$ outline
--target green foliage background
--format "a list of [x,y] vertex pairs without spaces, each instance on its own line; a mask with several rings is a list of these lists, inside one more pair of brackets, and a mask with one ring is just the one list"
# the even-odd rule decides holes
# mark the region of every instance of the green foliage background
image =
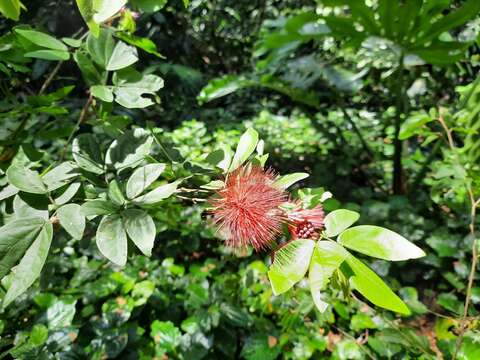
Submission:
[[[269,164],[282,174],[306,171],[311,176],[293,187],[297,195],[301,186],[334,193],[324,205],[327,212],[341,207],[361,213],[361,224],[385,225],[424,249],[428,256],[408,262],[367,261],[371,267],[399,294],[413,314],[399,315],[373,306],[355,292],[353,300],[333,284],[323,295],[330,305],[323,314],[316,309],[305,279],[282,296],[274,296],[267,275],[270,260],[266,253],[235,255],[218,239],[202,204],[184,193],[150,204],[136,204],[152,218],[156,229],[152,256],[128,242],[129,258],[124,268],[106,261],[94,241],[100,217],[87,222],[84,232],[76,205],[67,216],[80,222],[70,227],[53,222],[54,235],[40,278],[0,313],[0,358],[81,359],[388,359],[480,359],[480,336],[478,266],[470,272],[478,222],[468,194],[480,199],[479,83],[480,7],[478,1],[399,1],[395,9],[392,1],[326,1],[130,0],[125,10],[99,25],[72,1],[23,1],[7,0],[0,5],[0,65],[0,214],[3,225],[23,215],[44,217],[48,207],[41,190],[12,197],[12,177],[20,190],[36,188],[36,171],[58,197],[66,193],[71,169],[44,178],[48,171],[64,161],[84,161],[78,185],[71,198],[121,202],[128,175],[118,172],[118,193],[98,164],[115,138],[142,160],[169,163],[155,186],[186,178],[182,186],[198,187],[215,178],[206,156],[219,148],[233,151],[245,129],[254,127],[264,141]],[[121,40],[136,47],[118,50],[119,56],[112,63],[113,42]],[[56,38],[76,38],[57,43],[48,38],[34,39],[31,28]],[[12,275],[2,274],[0,299],[12,285]],[[90,214],[108,217],[113,211],[104,203]],[[88,33],[87,22],[91,33],[99,31],[102,47]],[[111,166],[122,169],[122,156]],[[111,186],[101,188],[102,175]],[[465,296],[470,304],[464,317]],[[108,38],[105,31],[113,31],[116,37]],[[457,147],[449,146],[449,133]],[[21,231],[18,240],[27,239]]]

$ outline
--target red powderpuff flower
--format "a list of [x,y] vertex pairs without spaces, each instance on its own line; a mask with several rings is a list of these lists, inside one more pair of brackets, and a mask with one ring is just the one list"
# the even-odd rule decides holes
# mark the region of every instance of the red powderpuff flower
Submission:
[[287,213],[287,217],[289,222],[289,226],[288,227],[293,239],[304,238],[302,239],[313,238],[318,238],[318,231],[323,229],[324,225],[324,212],[322,206],[318,205],[312,209],[303,209],[301,205],[297,203],[297,206],[291,211]]
[[213,208],[211,212],[220,232],[224,235],[228,246],[235,248],[243,248],[248,245],[252,245],[257,251],[270,247],[271,243],[281,231],[281,227],[285,220],[284,214],[278,207],[288,199],[285,192],[272,186],[276,176],[271,169],[265,170],[258,166],[248,164],[239,168],[227,176],[224,188],[217,192],[217,196],[209,201]]

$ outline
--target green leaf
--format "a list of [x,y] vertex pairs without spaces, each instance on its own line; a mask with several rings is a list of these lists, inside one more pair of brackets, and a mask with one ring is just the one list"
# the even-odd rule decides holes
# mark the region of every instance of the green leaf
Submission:
[[110,200],[118,206],[120,206],[124,205],[125,201],[125,199],[122,191],[119,184],[116,180],[112,180],[109,184],[108,189],[108,196]]
[[353,272],[353,276],[350,278],[350,282],[353,288],[360,292],[362,295],[374,304],[383,308],[403,314],[409,315],[410,311],[403,301],[395,294],[392,291],[374,272],[359,260],[349,254],[346,261]]
[[361,225],[346,230],[340,234],[337,240],[339,243],[351,249],[370,256],[392,261],[399,261],[417,258],[425,256],[424,251],[398,234],[390,230],[381,227],[368,225]]
[[143,108],[151,105],[155,103],[149,98],[143,96],[145,95],[155,95],[157,91],[164,87],[163,79],[153,74],[143,75],[135,71],[128,69],[123,70],[123,71],[115,73],[113,80],[115,86],[114,87],[115,101],[119,104],[127,108]]
[[72,145],[72,155],[75,161],[79,167],[89,172],[96,174],[101,174],[104,172],[103,161],[102,156],[100,151],[100,147],[96,140],[94,136],[90,134],[81,134],[74,139]]
[[441,34],[447,31],[451,30],[464,24],[469,20],[474,18],[480,10],[480,3],[476,0],[468,0],[463,2],[462,6],[457,9],[452,11],[445,16],[440,17],[438,20],[433,23],[427,31],[421,33],[419,37],[415,41],[416,44],[421,44],[428,42],[437,38]]
[[97,23],[102,23],[109,19],[121,10],[123,6],[127,3],[127,0],[97,0],[93,1],[95,13],[93,16],[93,20]]
[[33,51],[25,53],[24,56],[27,57],[36,58],[45,60],[60,61],[65,61],[69,59],[70,58],[70,54],[69,53],[65,51],[53,50],[36,50],[38,51]]
[[12,301],[28,289],[39,276],[47,257],[51,244],[53,233],[53,229],[51,223],[45,221],[44,224],[36,238],[26,252],[16,269],[14,273],[12,282],[3,300],[3,309],[7,307]]
[[169,351],[173,351],[176,347],[180,345],[181,337],[181,332],[172,322],[168,321],[163,321],[155,320],[151,325],[151,335],[156,343],[163,349]]
[[174,194],[178,186],[182,180],[177,180],[177,181],[160,186],[143,195],[133,199],[133,202],[138,205],[152,205],[157,203],[169,197]]
[[6,17],[11,19],[15,21],[18,21],[19,19],[21,4],[22,3],[18,0],[4,0],[0,1],[0,13],[1,13]]
[[12,196],[16,195],[19,191],[19,189],[12,185],[7,185],[7,186],[3,188],[0,192],[0,201],[4,200],[11,197]]
[[112,55],[115,46],[115,42],[113,38],[112,31],[105,29],[100,30],[98,38],[90,34],[88,35],[86,43],[87,47],[87,51],[91,57],[93,61],[99,65],[105,70]]
[[81,207],[81,213],[87,217],[91,216],[104,215],[108,215],[116,212],[118,208],[112,203],[106,200],[96,199],[84,203]]
[[25,192],[39,194],[43,194],[47,193],[47,188],[37,171],[33,171],[25,167],[17,165],[11,165],[6,172],[7,178],[10,184],[14,186],[20,190]]
[[255,83],[247,79],[244,76],[228,75],[221,78],[214,79],[202,89],[197,98],[197,99],[200,104],[208,102],[221,97],[225,96],[245,87],[253,85]]
[[89,85],[99,84],[105,81],[94,64],[86,54],[86,53],[81,50],[77,50],[74,54],[74,59],[78,66],[86,83]]
[[111,71],[119,70],[129,66],[133,64],[138,61],[138,56],[136,48],[128,45],[121,41],[119,41],[116,45],[106,67],[106,70]]
[[140,128],[127,131],[111,144],[107,151],[106,159],[106,163],[113,166],[116,169],[121,169],[138,165],[149,154],[153,141],[153,139],[148,132]]
[[60,205],[66,204],[68,202],[75,196],[79,189],[81,185],[80,181],[69,185],[61,195],[54,199],[55,200],[55,204]]
[[272,288],[274,294],[277,295],[281,294],[289,290],[292,286],[303,278],[308,270],[315,244],[314,240],[296,240],[287,244],[276,251],[274,261],[269,270],[268,275]]
[[55,167],[42,176],[42,181],[46,184],[48,191],[53,191],[58,189],[66,185],[79,175],[79,173],[75,163],[71,162],[64,162],[59,165]]
[[310,263],[309,272],[309,281],[312,297],[318,310],[323,313],[326,309],[328,304],[325,303],[321,298],[321,291],[325,289],[332,275],[349,255],[347,251],[340,245],[332,241],[320,241],[316,243]]
[[157,163],[148,164],[135,170],[128,180],[126,187],[126,192],[127,198],[132,199],[139,195],[157,179],[165,169],[165,164]]
[[[13,205],[15,217],[19,219],[24,218],[42,218],[46,220],[49,218],[48,205],[45,201],[45,198],[40,195],[35,195],[23,193],[16,195],[13,202]],[[25,200],[21,198],[25,198]]]
[[426,113],[418,113],[410,116],[402,123],[399,136],[399,140],[405,140],[416,134],[421,127],[429,122],[434,120]]
[[154,42],[148,38],[138,37],[128,33],[116,33],[115,35],[120,39],[124,41],[129,44],[141,49],[150,54],[152,54],[160,58],[166,58],[158,52],[157,48]]
[[167,4],[168,0],[132,0],[133,5],[140,9],[142,12],[151,13],[156,12],[162,9]]
[[108,102],[113,102],[114,97],[113,96],[113,91],[111,87],[109,86],[99,85],[95,85],[90,88],[91,93],[94,97],[98,98],[103,101]]
[[85,227],[85,218],[82,213],[82,209],[80,205],[76,204],[67,204],[57,209],[57,215],[59,219],[61,226],[75,239],[80,240],[83,236],[84,231]]
[[250,155],[254,152],[258,142],[259,137],[257,132],[252,128],[248,128],[242,135],[240,139],[233,158],[228,171],[230,172],[235,170],[247,160]]
[[98,24],[107,20],[113,16],[126,4],[126,0],[76,0],[79,9],[81,14],[88,26],[92,34],[97,38],[100,34],[101,30]]
[[93,20],[93,17],[95,13],[94,0],[76,0],[77,5],[81,14],[88,26],[92,34],[97,38],[100,34],[100,28],[98,24]]
[[362,313],[358,313],[354,315],[353,315],[351,319],[351,322],[350,327],[352,330],[359,331],[366,329],[375,329],[376,325],[370,316],[366,314]]
[[38,46],[54,50],[57,50],[61,52],[68,52],[68,48],[64,43],[57,39],[49,35],[42,32],[31,30],[16,28],[15,32],[20,35],[24,38]]
[[96,244],[101,253],[109,260],[119,266],[125,266],[127,259],[127,237],[122,222],[122,218],[118,215],[110,215],[102,218],[96,233]]
[[293,174],[289,174],[279,177],[273,184],[273,186],[283,189],[286,189],[297,182],[302,180],[308,177],[310,175],[306,173],[291,173]]
[[144,255],[151,256],[151,252],[153,247],[156,233],[155,225],[153,219],[144,211],[136,209],[127,209],[122,214],[124,226],[127,234]]
[[63,37],[62,40],[65,43],[70,46],[74,48],[77,48],[81,46],[82,44],[82,39],[78,39],[67,37]]
[[325,230],[326,236],[331,237],[336,236],[349,227],[359,219],[360,215],[356,212],[344,209],[339,209],[328,213],[324,220]]
[[13,220],[0,228],[0,279],[4,277],[23,255],[27,249],[40,232],[45,222],[45,220],[41,218],[22,218],[24,219]]

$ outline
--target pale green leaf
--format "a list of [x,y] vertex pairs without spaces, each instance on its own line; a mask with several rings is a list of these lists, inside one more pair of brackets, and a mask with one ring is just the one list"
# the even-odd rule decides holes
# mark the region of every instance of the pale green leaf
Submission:
[[362,262],[349,254],[346,261],[353,272],[353,276],[350,278],[350,282],[353,288],[360,292],[362,295],[374,304],[383,308],[403,314],[409,315],[410,311],[406,305],[383,281],[383,280]]
[[119,169],[136,166],[144,160],[145,156],[149,154],[151,147],[153,143],[153,139],[148,132],[140,128],[127,131],[111,144],[107,151],[106,159],[106,163],[113,166],[114,168]]
[[15,32],[20,35],[24,38],[38,46],[60,51],[61,52],[68,52],[68,48],[64,43],[57,39],[45,33],[37,31],[18,28],[16,27]]
[[101,253],[109,260],[115,264],[121,266],[125,266],[127,259],[127,237],[123,226],[122,219],[119,215],[110,215],[102,218],[96,233],[96,244]]
[[102,174],[104,171],[103,160],[102,158],[100,146],[95,139],[93,135],[89,134],[81,134],[74,139],[72,145],[72,155],[75,161],[79,167],[89,172],[97,174]]
[[91,93],[94,97],[98,98],[103,101],[108,102],[112,102],[113,100],[113,91],[111,87],[109,86],[99,85],[95,85],[90,88]]
[[122,69],[131,65],[138,61],[138,56],[136,48],[128,45],[121,41],[119,41],[116,45],[108,62],[106,68],[109,71],[113,71]]
[[22,197],[18,194],[14,197],[13,206],[15,217],[19,219],[24,218],[42,218],[48,221],[49,213],[47,208],[48,204],[44,203],[45,204],[35,204],[38,206],[34,207],[32,206],[22,199]]
[[151,256],[151,252],[153,247],[156,233],[155,225],[153,219],[144,211],[136,209],[127,209],[122,214],[124,227],[128,235],[134,243],[141,251],[145,256]]
[[104,215],[108,215],[113,213],[117,211],[117,207],[112,203],[106,200],[96,199],[89,201],[85,202],[81,207],[81,213],[87,217],[91,216]]
[[359,219],[360,215],[356,212],[344,209],[339,209],[328,213],[324,220],[325,232],[326,236],[331,237],[336,236],[349,227]]
[[73,238],[78,240],[82,238],[84,233],[85,225],[85,218],[81,210],[81,206],[77,204],[67,204],[57,209],[57,215],[59,219],[61,225],[67,232]]
[[252,128],[248,128],[243,134],[240,139],[233,158],[228,171],[230,172],[236,169],[245,162],[248,158],[255,150],[259,137],[258,133]]
[[132,199],[139,195],[157,179],[165,169],[165,164],[157,163],[149,164],[136,169],[130,177],[127,182],[126,188],[126,192],[127,198]]
[[119,183],[118,184],[117,180],[113,180],[109,183],[108,190],[108,197],[112,202],[118,206],[120,206],[124,205],[126,201]]
[[268,275],[272,288],[274,294],[277,295],[281,294],[289,290],[292,286],[303,278],[308,270],[315,244],[314,240],[296,240],[287,244],[276,251],[274,261],[269,270]]
[[315,246],[311,260],[309,270],[309,281],[311,293],[315,304],[320,312],[324,312],[327,304],[321,299],[321,291],[325,289],[331,277],[343,262],[349,254],[342,246],[335,242],[331,241],[319,241]]
[[19,264],[14,271],[14,274],[12,282],[3,300],[3,308],[7,307],[15,299],[29,288],[39,276],[48,255],[53,235],[53,229],[51,223],[45,221],[44,224],[36,238],[25,253]]
[[69,59],[70,58],[70,54],[66,51],[52,50],[36,50],[38,51],[33,51],[25,53],[24,56],[27,57],[36,58],[45,60],[58,61],[65,61]]
[[400,235],[390,230],[381,227],[368,225],[362,225],[347,229],[339,235],[338,242],[348,248],[370,256],[392,261],[399,261],[417,258],[425,256],[424,251]]
[[273,186],[274,186],[281,189],[286,189],[297,182],[302,180],[308,177],[310,175],[306,173],[291,173],[293,174],[288,174],[280,177],[276,180],[274,181]]
[[24,218],[22,219],[13,220],[0,228],[0,279],[4,277],[12,267],[16,264],[39,233],[45,223],[45,220],[41,218]]
[[17,165],[11,165],[6,172],[7,178],[10,184],[22,191],[30,193],[43,194],[47,193],[47,188],[37,171],[33,171],[25,167]]
[[55,200],[55,204],[60,205],[66,204],[69,201],[75,196],[79,189],[81,185],[81,183],[77,182],[69,185],[61,195],[54,199]]
[[46,173],[47,174],[42,175],[42,180],[47,187],[48,191],[53,191],[58,189],[66,185],[79,175],[79,173],[75,163],[71,162],[63,162]]
[[93,20],[97,23],[102,23],[109,19],[121,10],[123,6],[127,3],[127,0],[98,0],[94,2],[94,8],[95,12],[93,16]]
[[134,199],[133,200],[134,203],[140,205],[150,205],[155,204],[169,197],[174,194],[178,186],[182,180],[177,180],[177,181],[163,185],[157,187],[149,192]]
[[87,50],[93,61],[105,69],[112,55],[115,45],[115,40],[114,42],[112,31],[107,29],[101,29],[97,37],[90,34],[87,38],[86,45]]

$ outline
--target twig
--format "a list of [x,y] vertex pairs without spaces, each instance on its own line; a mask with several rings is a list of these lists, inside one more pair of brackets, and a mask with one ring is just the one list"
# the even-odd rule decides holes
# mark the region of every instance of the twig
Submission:
[[53,80],[54,78],[57,74],[64,62],[65,61],[63,61],[58,62],[58,63],[50,74],[45,81],[41,87],[38,94],[39,95],[43,94],[44,92]]
[[62,152],[58,162],[61,163],[63,160],[66,154],[68,147],[68,146],[77,130],[84,121],[86,117],[88,110],[92,104],[93,98],[92,94],[90,94],[84,106],[76,123],[65,144]]

